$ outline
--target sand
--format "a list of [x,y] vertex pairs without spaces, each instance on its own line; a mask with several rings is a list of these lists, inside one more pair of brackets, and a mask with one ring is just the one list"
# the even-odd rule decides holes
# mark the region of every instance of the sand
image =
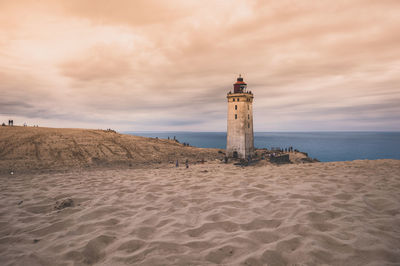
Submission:
[[0,173],[9,173],[10,171],[27,173],[57,171],[81,168],[142,168],[148,165],[172,163],[177,160],[184,161],[188,159],[191,163],[206,160],[222,159],[224,156],[219,149],[208,149],[185,146],[173,140],[150,138],[121,134],[104,130],[80,129],[64,129],[56,128],[8,126],[4,127],[0,126]]
[[242,167],[217,162],[193,165],[189,169],[164,166],[158,169],[84,170],[59,173],[2,175],[0,185],[0,265],[221,265],[400,265],[400,161],[396,160],[363,161]]
[[[68,172],[72,169],[108,169],[147,168],[152,169],[156,167],[175,164],[177,160],[181,164],[188,160],[189,164],[218,160],[223,161],[225,154],[225,149],[201,148],[185,145],[174,140],[151,138],[122,134],[106,130],[52,128],[38,127],[0,126],[0,174],[17,173],[33,173]],[[289,159],[294,163],[312,162],[311,158],[300,152],[292,152]],[[257,163],[263,165],[270,164],[266,159]],[[266,150],[258,150],[258,160]]]

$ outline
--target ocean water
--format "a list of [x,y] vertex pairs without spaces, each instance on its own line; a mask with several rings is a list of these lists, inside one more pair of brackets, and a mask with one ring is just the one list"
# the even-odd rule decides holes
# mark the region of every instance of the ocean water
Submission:
[[[255,132],[255,147],[260,148],[264,148],[279,147],[283,148],[291,146],[301,151],[308,153],[310,157],[326,162],[331,161],[345,161],[361,159],[400,159],[400,132]],[[218,148],[225,149],[226,145],[226,132],[123,132],[129,134],[150,137],[166,138],[175,136],[181,143],[186,142],[193,146],[208,148]]]

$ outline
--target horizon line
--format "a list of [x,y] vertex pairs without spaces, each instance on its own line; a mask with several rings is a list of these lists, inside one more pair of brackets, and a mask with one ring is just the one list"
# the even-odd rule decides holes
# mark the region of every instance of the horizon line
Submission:
[[[369,132],[374,133],[372,132],[381,133],[400,133],[400,129],[399,131],[395,131],[387,130],[388,131],[376,130],[312,130],[308,131],[254,131],[254,133],[313,133],[334,132]],[[171,132],[194,133],[226,133],[226,131],[204,131],[182,130],[151,130],[125,130],[123,131],[119,131],[117,132],[124,133],[130,133],[128,132],[135,133],[159,133],[166,132],[164,133]]]

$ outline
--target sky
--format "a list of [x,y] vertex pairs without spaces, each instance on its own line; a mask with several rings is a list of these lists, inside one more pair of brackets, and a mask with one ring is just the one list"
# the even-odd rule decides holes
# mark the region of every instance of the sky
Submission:
[[64,1],[44,0],[0,0],[0,123],[13,119],[13,123],[54,127],[95,128],[110,128],[120,131],[226,131],[227,107],[226,96],[240,73],[254,95],[254,131],[400,131],[400,1],[396,0],[280,0],[242,1],[204,0],[200,1],[182,0],[112,0],[68,0]]

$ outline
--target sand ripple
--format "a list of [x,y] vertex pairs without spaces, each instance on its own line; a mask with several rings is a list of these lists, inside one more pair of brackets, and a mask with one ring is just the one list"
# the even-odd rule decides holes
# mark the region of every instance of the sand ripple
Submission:
[[[393,160],[365,161],[243,168],[215,163],[192,166],[188,169],[176,168],[95,171],[54,174],[2,176],[0,200],[0,265],[7,265],[254,265],[400,265],[400,162]],[[67,198],[73,199],[75,205],[59,210],[54,208],[56,202]]]

